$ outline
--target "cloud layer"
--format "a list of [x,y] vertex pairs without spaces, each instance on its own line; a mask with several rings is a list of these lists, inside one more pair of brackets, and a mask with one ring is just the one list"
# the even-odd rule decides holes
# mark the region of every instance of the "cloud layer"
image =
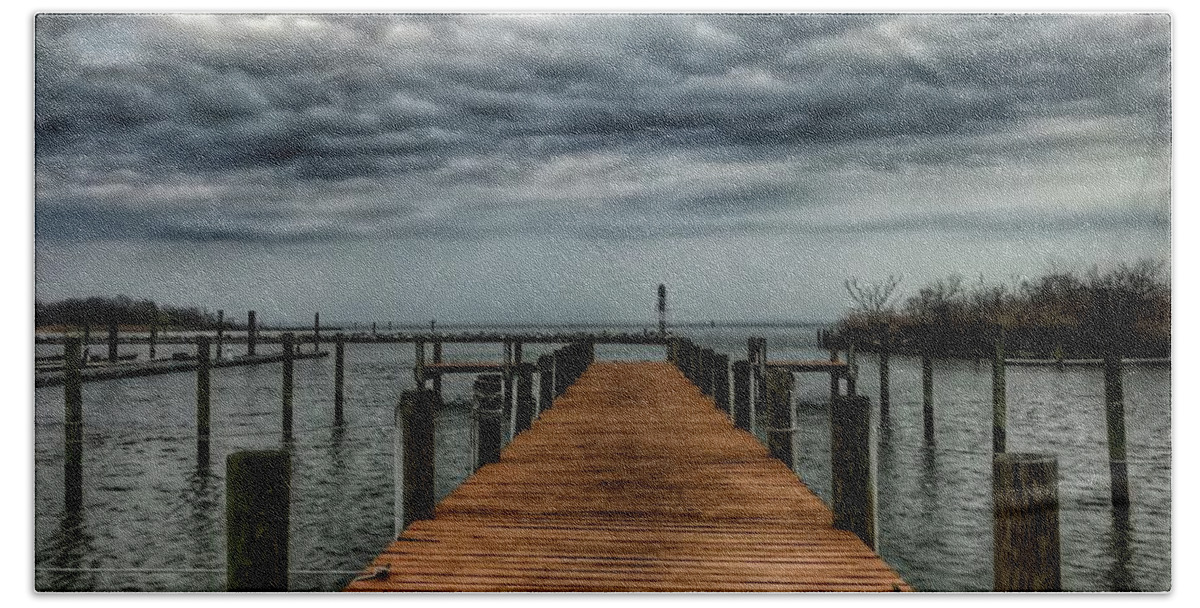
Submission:
[[1129,225],[1169,231],[1170,21],[1165,15],[650,15],[372,16],[232,15],[143,16],[41,15],[36,24],[36,220],[38,241],[140,240],[269,243],[436,238],[465,240],[548,233],[602,240],[767,232],[1080,229]]

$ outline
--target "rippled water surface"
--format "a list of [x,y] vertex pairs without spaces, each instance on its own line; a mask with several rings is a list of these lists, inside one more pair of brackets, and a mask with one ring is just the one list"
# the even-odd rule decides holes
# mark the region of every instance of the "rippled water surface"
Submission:
[[[38,388],[35,393],[35,585],[40,590],[221,591],[225,582],[224,459],[236,450],[281,448],[280,365],[216,369],[212,373],[212,466],[206,471],[197,467],[195,428],[195,374],[183,373],[84,384],[84,507],[81,513],[66,513],[63,506],[63,388]],[[1114,512],[1110,503],[1101,369],[1008,368],[1008,450],[1051,453],[1059,458],[1063,586],[1070,590],[1169,590],[1171,583],[1171,424],[1169,367],[1127,367],[1125,381],[1131,506],[1127,514]],[[886,420],[878,417],[876,358],[861,355],[859,389],[876,407],[880,554],[907,580],[922,590],[989,590],[992,578],[991,459],[991,376],[987,362],[952,360],[934,362],[935,440],[927,444],[923,434],[919,360],[896,355],[891,358],[891,408]],[[333,358],[295,361],[290,589],[337,590],[380,551],[393,535],[392,420],[398,392],[412,387],[412,345],[347,345],[345,424],[333,426]],[[830,487],[828,376],[799,375],[796,386],[798,475],[826,501]],[[448,379],[437,427],[436,485],[439,496],[447,494],[471,473],[469,376]],[[680,332],[735,358],[745,357],[745,336],[766,335],[771,358],[825,358],[813,345],[813,329],[715,328]],[[500,345],[446,345],[446,360],[500,359]],[[597,358],[662,359],[661,347],[599,346]],[[529,361],[549,348],[527,344],[524,357]],[[159,347],[159,357],[187,347]]]

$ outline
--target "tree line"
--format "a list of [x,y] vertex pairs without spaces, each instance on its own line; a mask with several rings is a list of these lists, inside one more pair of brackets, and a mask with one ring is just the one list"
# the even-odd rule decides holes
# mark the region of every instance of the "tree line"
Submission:
[[872,349],[886,339],[897,352],[913,352],[927,348],[936,356],[979,356],[989,354],[1002,335],[1008,352],[1015,356],[1080,358],[1100,356],[1111,350],[1128,357],[1169,357],[1171,340],[1171,290],[1169,272],[1163,261],[1144,260],[1103,271],[1096,266],[1082,273],[1054,270],[1036,278],[1018,278],[1007,284],[989,283],[982,278],[969,282],[958,274],[926,284],[901,302],[897,296],[901,280],[894,276],[882,281],[865,283],[853,278],[844,283],[854,308],[836,325],[834,336],[842,341],[853,340],[863,348]]
[[35,301],[35,325],[39,327],[54,325],[81,326],[106,326],[110,323],[126,325],[173,327],[187,329],[203,329],[217,326],[215,316],[201,308],[160,305],[150,300],[134,300],[124,295],[109,298],[104,297],[74,298],[52,302]]

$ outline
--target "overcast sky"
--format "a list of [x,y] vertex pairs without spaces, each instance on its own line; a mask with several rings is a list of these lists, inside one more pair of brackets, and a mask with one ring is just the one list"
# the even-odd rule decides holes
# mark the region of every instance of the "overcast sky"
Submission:
[[1165,15],[405,16],[42,16],[36,20],[36,293],[42,299],[115,294],[224,309],[236,319],[253,307],[267,323],[307,320],[316,309],[331,321],[537,322],[652,320],[655,285],[667,283],[673,317],[680,320],[833,319],[848,306],[841,282],[903,274],[906,291],[951,272],[1001,281],[1046,270],[1170,257],[1171,23]]

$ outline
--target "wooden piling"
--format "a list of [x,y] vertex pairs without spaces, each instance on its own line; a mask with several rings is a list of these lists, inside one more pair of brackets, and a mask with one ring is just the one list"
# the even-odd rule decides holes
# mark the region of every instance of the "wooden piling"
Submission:
[[846,394],[852,396],[857,394],[856,386],[858,370],[857,365],[857,361],[855,345],[852,341],[847,348],[847,362],[848,366],[846,386]]
[[197,336],[196,341],[197,373],[196,404],[197,434],[197,460],[199,469],[207,469],[210,461],[210,344],[207,336]]
[[1004,332],[1002,327],[994,343],[992,363],[993,428],[993,453],[998,454],[1006,451],[1006,398],[1005,355],[1005,341]]
[[713,359],[714,363],[714,399],[717,407],[728,416],[731,416],[729,373],[729,357],[725,354],[716,354]]
[[502,374],[503,382],[501,403],[503,412],[502,428],[506,438],[511,436],[511,422],[513,418],[513,408],[514,382],[515,378],[513,366],[514,358],[514,343],[505,339],[503,346],[503,351],[504,362]]
[[313,347],[313,352],[319,352],[320,348],[320,313],[315,311],[314,316]]
[[91,327],[90,323],[85,323],[84,327],[82,345],[82,366],[87,367],[90,362],[90,343]]
[[[443,344],[439,341],[435,341],[433,344],[433,350],[432,355],[434,364],[439,364],[443,362]],[[432,388],[437,395],[439,400],[442,398],[443,379],[441,373],[439,373],[432,378]]]
[[746,431],[751,431],[750,391],[751,371],[749,362],[740,360],[733,363],[733,421],[736,427]]
[[223,358],[224,317],[224,310],[217,310],[217,323],[215,343],[215,359],[219,360]]
[[518,375],[514,429],[514,436],[530,428],[534,417],[534,409],[535,405],[532,390],[532,372],[526,369],[520,368]]
[[257,337],[257,328],[256,311],[250,310],[247,314],[247,347],[246,354],[253,357],[256,353]]
[[934,425],[933,390],[932,386],[933,368],[932,359],[926,347],[922,352],[921,358],[922,374],[923,414],[924,430],[924,434],[926,441],[932,441],[934,438]]
[[1127,467],[1125,416],[1123,398],[1123,386],[1122,361],[1120,355],[1109,348],[1104,354],[1104,380],[1106,423],[1109,458],[1112,505],[1123,508],[1129,504],[1129,497]]
[[1041,454],[997,453],[993,458],[994,544],[994,591],[1061,591],[1059,511],[1057,484],[1057,461],[1055,457]]
[[888,417],[890,410],[890,360],[891,340],[890,329],[885,329],[884,334],[880,341],[880,351],[878,359],[879,363],[879,390],[880,412],[881,417]]
[[82,461],[83,425],[81,388],[82,384],[81,369],[82,348],[80,337],[67,337],[64,342],[64,361],[65,371],[64,394],[64,500],[65,511],[69,513],[78,513],[82,506]]
[[794,378],[791,372],[777,369],[768,369],[766,376],[766,392],[768,396],[768,416],[769,426],[767,430],[768,448],[771,455],[780,460],[790,469],[794,471],[793,436],[793,422],[791,401]]
[[[831,405],[839,396],[840,388],[840,378],[838,372],[831,372],[830,377],[830,401]],[[829,362],[836,363],[839,361],[838,352],[834,349],[830,349],[830,353]],[[818,330],[818,338],[819,342],[824,343],[826,339],[820,330]]]
[[284,440],[291,440],[293,428],[293,406],[294,346],[294,334],[289,332],[280,335],[282,360],[282,384],[281,388],[282,402],[282,429]]
[[474,384],[475,402],[474,413],[476,444],[476,468],[499,461],[500,452],[503,444],[504,428],[504,410],[502,402],[502,376],[491,374],[478,375]]
[[119,360],[118,326],[115,321],[111,321],[108,326],[108,350],[107,359],[109,364],[116,364]]
[[875,528],[876,494],[871,455],[871,430],[870,417],[871,409],[868,396],[846,396],[835,397],[830,413],[831,437],[832,509],[834,513],[834,527],[854,533],[872,549],[876,549]]
[[288,565],[291,473],[290,455],[285,451],[241,451],[228,456],[226,474],[227,589],[232,592],[269,591],[288,591]]
[[334,389],[334,425],[342,425],[344,421],[344,362],[345,338],[343,334],[339,332],[335,337],[335,366]]
[[553,396],[552,392],[553,386],[553,358],[549,355],[541,355],[537,359],[539,392],[537,407],[537,415],[551,407]]
[[416,388],[421,389],[425,388],[426,384],[425,373],[425,343],[420,340],[414,341],[414,381]]
[[157,314],[152,323],[150,329],[148,356],[150,360],[154,360],[156,356],[156,346],[158,330],[158,321]]
[[397,411],[398,428],[397,437],[402,441],[396,452],[401,458],[398,474],[396,527],[395,531],[397,536],[413,521],[433,518],[435,499],[434,476],[436,398],[432,391],[423,389],[402,392]]

